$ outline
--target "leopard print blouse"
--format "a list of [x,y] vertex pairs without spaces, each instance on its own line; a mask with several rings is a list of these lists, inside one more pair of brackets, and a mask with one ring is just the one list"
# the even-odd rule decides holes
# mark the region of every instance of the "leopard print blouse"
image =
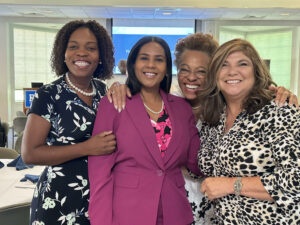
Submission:
[[278,107],[273,101],[254,114],[240,113],[228,133],[224,134],[226,116],[224,112],[219,123],[216,127],[210,127],[205,123],[200,130],[201,146],[198,155],[200,169],[207,176],[247,177],[254,176],[259,176],[264,187],[274,200],[274,202],[255,199],[243,196],[238,197],[231,194],[207,203],[211,205],[214,211],[213,217],[211,220],[213,224],[241,224],[245,225],[250,224],[265,225],[263,224],[283,225],[300,224],[300,115],[300,111],[293,106],[288,106]]

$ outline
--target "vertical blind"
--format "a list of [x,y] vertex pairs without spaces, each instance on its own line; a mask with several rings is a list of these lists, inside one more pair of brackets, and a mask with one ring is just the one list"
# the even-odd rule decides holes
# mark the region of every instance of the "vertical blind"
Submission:
[[31,29],[26,27],[13,27],[14,43],[14,60],[15,82],[15,90],[21,90],[24,88],[31,88],[31,82],[38,82],[49,83],[55,79],[55,74],[51,71],[50,62],[50,57],[54,40],[57,31],[48,31],[35,29]]
[[253,44],[263,59],[270,59],[270,72],[273,79],[277,84],[286,88],[290,89],[291,73],[291,62],[292,52],[291,54],[292,46],[292,31],[283,31],[279,32],[272,32],[255,34],[251,34],[247,35],[247,39]]

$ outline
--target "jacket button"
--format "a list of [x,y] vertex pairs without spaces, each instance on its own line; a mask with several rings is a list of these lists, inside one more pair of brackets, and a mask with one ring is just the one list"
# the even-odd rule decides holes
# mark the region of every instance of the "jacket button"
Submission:
[[157,174],[158,176],[162,176],[164,172],[161,170],[157,170]]

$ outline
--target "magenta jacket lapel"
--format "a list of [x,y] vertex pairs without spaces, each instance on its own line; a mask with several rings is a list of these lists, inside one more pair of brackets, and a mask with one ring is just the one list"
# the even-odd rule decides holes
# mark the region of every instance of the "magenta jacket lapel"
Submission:
[[[184,118],[179,118],[177,111],[181,110],[178,106],[180,104],[174,104],[174,99],[172,95],[168,95],[164,92],[161,89],[161,93],[160,91],[162,97],[170,119],[172,127],[172,137],[170,142],[166,151],[165,157],[163,158],[164,164],[167,168],[167,164],[170,159],[174,156],[177,151],[176,151],[179,145],[180,146],[179,141],[180,143],[180,137],[182,137],[183,128],[181,126],[181,120],[186,119]],[[178,107],[174,107],[174,106],[176,106]]]
[[132,97],[132,99],[127,102],[127,107],[125,107],[133,123],[141,137],[147,148],[161,169],[164,169],[164,165],[157,142],[153,127],[152,126],[150,120],[146,111],[143,104],[140,94],[137,94]]

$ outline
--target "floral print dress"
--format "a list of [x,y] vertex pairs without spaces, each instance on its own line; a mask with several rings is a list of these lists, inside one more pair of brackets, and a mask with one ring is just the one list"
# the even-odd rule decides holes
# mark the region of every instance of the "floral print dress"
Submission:
[[[89,190],[87,162],[87,157],[79,158],[54,166],[47,166],[41,175],[35,189],[31,207],[30,225],[53,225],[57,224],[76,225],[85,225],[90,224],[88,216]],[[49,146],[53,145],[60,146],[75,144],[87,140],[91,135],[99,101],[105,93],[105,85],[95,79],[93,82],[98,92],[93,98],[92,107],[89,106],[81,100],[73,90],[69,88],[63,76],[52,83],[44,86],[39,89],[36,94],[29,112],[39,115],[48,121],[52,125],[46,141]]]

